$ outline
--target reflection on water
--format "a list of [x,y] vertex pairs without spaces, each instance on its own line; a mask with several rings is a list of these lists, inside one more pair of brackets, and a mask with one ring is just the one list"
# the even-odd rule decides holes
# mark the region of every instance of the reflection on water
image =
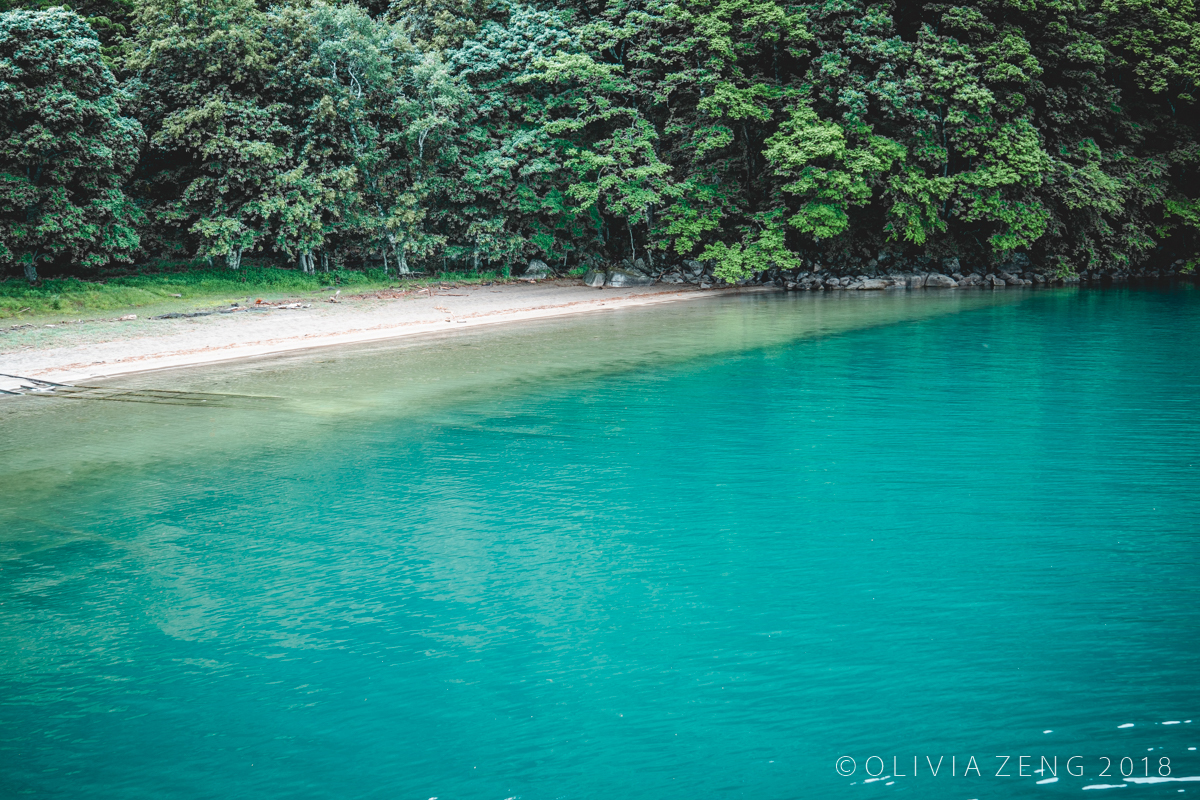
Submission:
[[[1178,774],[1200,774],[1196,737],[1197,587],[1196,410],[1200,308],[1194,293],[1041,291],[827,297],[755,295],[631,310],[122,378],[120,386],[282,396],[281,402],[214,409],[29,398],[0,402],[0,796],[142,797],[557,797],[838,796],[868,788],[835,775],[837,756],[1007,753],[1177,755]],[[983,796],[992,783],[918,783],[906,776],[890,787],[933,797]],[[1049,790],[1026,778],[1002,789],[1005,797]],[[1061,775],[1055,789],[1078,791],[1085,782]]]

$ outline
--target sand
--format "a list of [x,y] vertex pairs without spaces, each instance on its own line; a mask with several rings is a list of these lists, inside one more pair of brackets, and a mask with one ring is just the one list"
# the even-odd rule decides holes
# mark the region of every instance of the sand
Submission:
[[[701,290],[694,287],[674,285],[599,289],[584,286],[577,278],[531,283],[511,283],[488,286],[447,284],[424,291],[386,291],[329,299],[332,293],[270,301],[273,306],[189,318],[120,320],[115,316],[103,319],[17,325],[0,328],[0,372],[62,383],[76,383],[163,368],[203,364],[302,349],[465,329],[473,327],[714,296],[733,290]],[[10,389],[21,383],[11,378],[0,378],[0,389]],[[300,308],[278,307],[299,302]],[[214,310],[197,306],[197,312]]]

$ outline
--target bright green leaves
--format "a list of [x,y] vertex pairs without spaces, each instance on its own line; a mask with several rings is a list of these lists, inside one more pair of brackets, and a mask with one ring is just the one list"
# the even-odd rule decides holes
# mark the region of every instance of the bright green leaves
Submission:
[[958,216],[965,222],[983,223],[990,231],[988,240],[994,250],[1001,253],[1029,247],[1045,233],[1050,212],[1032,190],[1041,186],[1050,168],[1050,159],[1041,146],[1040,137],[1031,124],[1023,119],[1001,126],[986,142],[977,168],[963,172],[958,177],[959,190],[955,197],[959,204]]
[[754,53],[764,46],[777,46],[794,55],[803,54],[803,46],[812,41],[805,15],[794,6],[768,0],[686,0],[673,5],[667,16],[686,24],[695,37],[694,41],[715,61],[730,63]]
[[757,214],[743,230],[742,240],[729,243],[719,242],[709,245],[700,257],[714,261],[714,275],[732,282],[753,273],[775,268],[790,270],[802,268],[803,260],[799,254],[787,246],[787,232],[783,220],[787,210],[779,208]]
[[855,131],[860,142],[856,147],[847,141],[847,131],[837,123],[820,119],[810,105],[801,103],[794,106],[776,134],[766,141],[765,156],[777,175],[788,181],[779,188],[800,198],[800,209],[788,219],[790,225],[821,240],[841,235],[850,225],[849,209],[853,206],[863,206],[871,201],[874,188],[906,153],[902,146],[884,137],[871,135],[867,130]]
[[704,113],[717,118],[723,117],[729,120],[738,121],[750,119],[760,121],[765,121],[771,118],[773,112],[768,102],[779,98],[783,94],[778,88],[759,83],[741,89],[729,81],[722,81],[713,86],[712,93],[700,100],[699,109]]
[[732,199],[730,190],[716,184],[705,183],[694,177],[685,181],[677,183],[664,193],[670,200],[663,208],[659,215],[659,234],[672,241],[674,251],[679,255],[690,255],[705,241],[714,239],[721,234],[723,221],[729,213]]

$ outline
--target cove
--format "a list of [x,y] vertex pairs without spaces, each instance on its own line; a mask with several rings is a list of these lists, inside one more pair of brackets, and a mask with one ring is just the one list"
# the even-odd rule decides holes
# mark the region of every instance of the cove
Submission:
[[[1200,775],[1200,636],[1200,502],[1197,498],[1200,291],[1028,290],[827,296],[755,294],[617,312],[114,379],[114,385],[251,395],[216,408],[19,397],[0,404],[0,797],[523,798],[868,797],[902,790],[915,797],[1035,797],[1121,782],[1120,759],[1170,758],[1176,777]],[[1085,774],[996,777],[997,755],[1086,764]],[[1160,797],[1192,784],[1140,783],[1122,793]],[[873,756],[889,768],[869,784],[862,765]],[[842,755],[856,759],[857,773],[843,777],[834,766]],[[956,767],[931,776],[926,755]]]

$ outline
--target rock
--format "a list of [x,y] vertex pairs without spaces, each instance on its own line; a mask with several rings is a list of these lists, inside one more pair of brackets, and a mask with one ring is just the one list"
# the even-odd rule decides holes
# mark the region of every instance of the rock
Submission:
[[918,289],[924,287],[926,279],[924,275],[920,274],[916,274],[907,278],[907,285],[909,289]]
[[532,259],[529,263],[525,271],[521,277],[526,280],[536,280],[546,278],[550,276],[551,272],[549,265],[545,262],[538,259]]
[[608,276],[605,272],[592,269],[584,275],[584,284],[591,287],[602,287],[605,283]]
[[637,258],[633,264],[632,270],[643,275],[647,275],[652,274],[650,269],[647,266],[645,260],[641,258]]
[[863,281],[859,287],[860,290],[882,290],[887,287],[888,281],[880,279],[868,279],[870,280]]
[[946,273],[960,272],[960,263],[958,257],[950,257],[943,259],[942,264],[943,268]]
[[1002,271],[996,276],[1007,284],[1022,284],[1021,280],[1015,276],[1007,272]]
[[992,275],[991,278],[991,284],[993,288],[1002,288],[1006,286],[1006,281],[999,277]]
[[957,287],[957,282],[944,274],[934,273],[927,276],[925,280],[925,286],[931,288],[948,288]]
[[608,273],[606,284],[612,287],[619,287],[649,285],[655,282],[654,278],[631,270],[623,269],[615,269]]

